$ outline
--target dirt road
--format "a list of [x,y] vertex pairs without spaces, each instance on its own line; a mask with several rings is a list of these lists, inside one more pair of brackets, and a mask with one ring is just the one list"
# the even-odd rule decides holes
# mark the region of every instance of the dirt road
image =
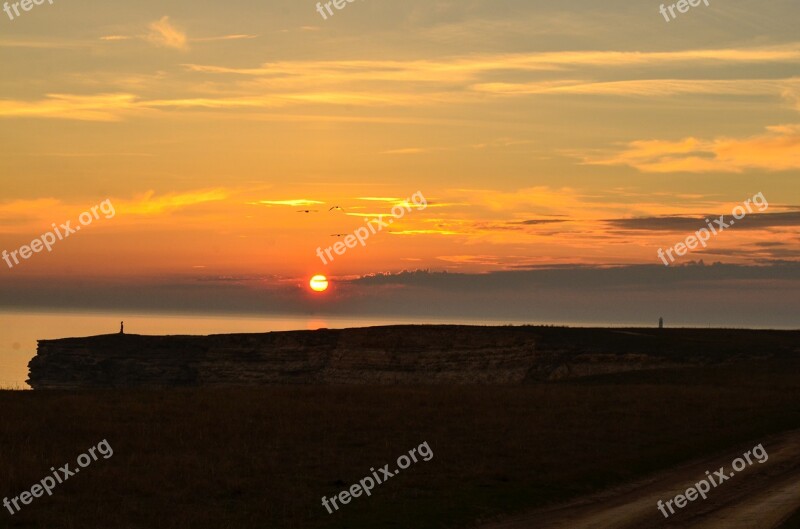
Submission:
[[[536,511],[480,526],[480,529],[643,529],[673,528],[700,529],[775,529],[800,508],[800,429],[779,435],[756,440],[749,446],[741,446],[718,455],[694,461],[680,467],[654,475],[640,481],[605,491],[558,506]],[[760,442],[770,457],[762,465],[756,461],[708,492],[706,500],[698,498],[666,518],[657,508],[657,502],[670,500],[704,478],[708,469],[712,474],[723,466],[727,475],[733,472],[732,461]]]

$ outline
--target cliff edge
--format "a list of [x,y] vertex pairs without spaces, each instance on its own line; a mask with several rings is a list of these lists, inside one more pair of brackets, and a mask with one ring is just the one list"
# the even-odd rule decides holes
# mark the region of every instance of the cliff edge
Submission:
[[29,385],[35,389],[117,388],[299,384],[513,384],[632,371],[716,364],[748,359],[797,358],[800,331],[694,329],[602,329],[524,326],[489,327],[446,325],[406,325],[335,330],[297,331],[199,336],[149,336],[121,334],[39,341],[37,355],[29,362]]

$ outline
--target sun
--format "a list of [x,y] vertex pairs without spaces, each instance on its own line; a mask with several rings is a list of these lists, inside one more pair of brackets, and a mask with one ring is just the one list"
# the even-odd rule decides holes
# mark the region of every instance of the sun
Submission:
[[317,292],[322,292],[328,289],[329,283],[327,278],[323,275],[314,275],[309,282],[311,289]]

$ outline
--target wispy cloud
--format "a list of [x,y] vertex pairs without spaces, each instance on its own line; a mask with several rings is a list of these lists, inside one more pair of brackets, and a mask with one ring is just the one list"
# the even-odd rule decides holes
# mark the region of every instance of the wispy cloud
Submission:
[[288,199],[286,200],[262,200],[255,202],[248,202],[248,204],[253,205],[278,206],[289,206],[293,207],[308,206],[320,204],[324,204],[324,202],[320,201],[305,199]]
[[104,36],[100,37],[100,40],[107,41],[118,41],[129,40],[133,38],[134,37],[123,35],[106,35],[108,36]]
[[168,15],[160,19],[149,24],[150,33],[145,37],[148,41],[156,45],[181,50],[187,50],[188,46],[186,33],[178,29],[170,23]]
[[707,140],[689,137],[674,141],[656,140],[642,140],[630,142],[626,149],[608,156],[590,157],[585,158],[584,163],[592,165],[627,165],[644,172],[658,173],[677,172],[703,173],[708,172],[740,172],[750,169],[777,171],[796,169],[800,168],[800,124],[768,127],[766,133],[741,139],[723,137]]
[[230,34],[232,35],[227,35],[211,37],[202,37],[192,38],[188,40],[195,42],[212,42],[216,41],[239,40],[245,40],[254,39],[258,37],[258,35],[246,34]]
[[753,79],[719,80],[697,79],[640,79],[604,82],[563,80],[526,83],[493,83],[476,84],[471,87],[477,91],[503,95],[569,94],[636,96],[648,97],[687,94],[744,95],[782,95],[800,83],[799,77],[773,80]]
[[[702,216],[669,216],[611,219],[604,221],[613,227],[628,230],[681,232],[682,231],[693,231],[705,225],[704,219],[711,218],[717,218],[719,214],[710,213]],[[776,227],[789,227],[800,226],[800,210],[774,213],[756,213],[750,214],[735,226],[737,230],[761,230]],[[782,244],[778,242],[763,242],[757,243],[761,246],[769,246]]]
[[388,232],[395,235],[457,235],[461,234],[458,232],[447,230],[419,229],[417,230],[412,230],[392,231]]
[[19,48],[42,49],[65,49],[88,48],[92,46],[93,41],[89,40],[85,40],[65,39],[61,38],[57,39],[10,39],[0,38],[0,48]]
[[568,222],[568,220],[564,219],[530,219],[527,220],[512,222],[509,224],[520,225],[540,225],[557,223]]
[[[193,206],[214,202],[221,202],[230,196],[230,192],[224,189],[200,189],[192,191],[161,193],[151,190],[129,198],[113,197],[101,197],[111,199],[116,213],[114,225],[129,223],[136,224],[149,217],[154,218]],[[88,201],[67,201],[48,197],[0,202],[0,219],[16,219],[16,222],[0,222],[0,233],[18,233],[27,235],[51,224],[54,221],[71,219],[87,208]]]
[[145,41],[158,46],[178,49],[184,51],[189,50],[189,42],[209,42],[256,39],[259,35],[249,34],[233,34],[205,37],[195,37],[191,38],[183,31],[174,26],[170,21],[167,15],[158,20],[153,22],[148,25],[149,33],[141,35],[109,35],[98,37],[102,41],[125,41],[137,39]]
[[194,205],[225,200],[230,194],[224,189],[211,189],[188,192],[158,195],[155,191],[151,190],[132,200],[115,202],[116,209],[120,212],[127,214],[142,215],[157,215],[171,210]]
[[[150,111],[166,108],[207,110],[270,109],[307,104],[358,106],[368,107],[402,105],[414,100],[413,95],[325,93],[287,94],[272,94],[236,97],[221,97],[217,96],[148,100],[126,93],[83,95],[65,94],[47,94],[45,98],[37,101],[15,100],[0,100],[0,117],[27,117],[69,119],[92,121],[118,121],[132,111]],[[337,121],[370,121],[370,118],[323,116],[317,117],[284,115],[267,117],[279,121],[299,120],[304,121],[322,120]],[[381,121],[381,118],[372,118],[372,121]]]
[[136,95],[120,93],[118,94],[78,95],[64,94],[47,94],[46,98],[38,101],[8,100],[0,100],[0,117],[22,117],[67,119],[91,121],[118,121],[121,117],[121,112],[136,108]]
[[800,62],[800,43],[774,47],[736,48],[660,52],[596,51],[570,51],[503,54],[483,54],[453,57],[437,60],[340,60],[318,61],[279,61],[263,63],[260,67],[248,68],[193,64],[185,65],[192,71],[214,74],[233,74],[247,76],[297,76],[316,75],[320,81],[345,78],[350,80],[429,81],[452,81],[476,79],[480,73],[503,71],[556,71],[570,69],[580,66],[623,67],[632,66],[657,66],[666,64],[745,63],[778,62]]
[[[720,66],[757,62],[800,62],[800,43],[778,47],[742,48],[664,52],[576,51],[503,54],[485,54],[433,59],[274,61],[250,68],[184,63],[183,68],[191,74],[205,74],[215,78],[198,82],[195,75],[170,76],[172,83],[166,91],[161,78],[151,78],[147,86],[138,86],[142,94],[169,93],[169,97],[154,99],[135,94],[58,95],[37,101],[3,101],[0,107],[0,116],[48,117],[100,121],[120,120],[133,109],[152,112],[180,109],[214,112],[304,107],[308,108],[329,106],[375,108],[439,106],[465,104],[481,105],[511,96],[562,94],[654,97],[681,94],[714,94],[744,96],[781,96],[800,106],[800,79],[680,79],[676,78],[597,80],[576,79],[575,70],[581,69],[581,74],[603,75],[612,68],[618,76],[646,76],[645,67],[703,65],[710,63]],[[255,35],[243,34],[190,38],[165,16],[149,25],[149,34],[139,36],[109,35],[102,38],[109,42],[142,39],[157,46],[186,51],[192,42],[252,39]],[[414,155],[455,148],[412,146],[382,150],[384,155]],[[356,116],[347,119],[399,120],[405,116]],[[308,119],[288,114],[263,118],[283,121]],[[528,72],[556,78],[532,81],[522,80]],[[345,118],[328,116],[320,119],[341,120]],[[247,119],[258,119],[252,111]]]

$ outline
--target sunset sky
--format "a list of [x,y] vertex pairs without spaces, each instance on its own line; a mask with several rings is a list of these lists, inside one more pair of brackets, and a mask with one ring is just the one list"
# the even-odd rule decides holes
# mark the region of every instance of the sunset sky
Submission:
[[[10,269],[0,260],[0,304],[5,307],[104,308],[296,312],[374,312],[581,320],[601,319],[652,320],[662,309],[641,313],[656,298],[673,317],[713,323],[795,325],[800,306],[800,48],[797,0],[711,0],[668,22],[658,13],[660,2],[503,0],[423,1],[356,0],[324,21],[313,2],[171,0],[167,2],[85,3],[54,0],[11,20],[0,11],[0,250],[13,250],[108,198],[117,212]],[[429,203],[325,266],[314,253],[340,240],[330,234],[348,233],[419,191]],[[749,216],[667,268],[656,258],[657,249],[670,247],[759,192],[770,208]],[[333,278],[330,292],[310,295],[306,282],[315,273]],[[702,259],[706,267],[679,266]],[[722,303],[727,315],[709,314]]]

